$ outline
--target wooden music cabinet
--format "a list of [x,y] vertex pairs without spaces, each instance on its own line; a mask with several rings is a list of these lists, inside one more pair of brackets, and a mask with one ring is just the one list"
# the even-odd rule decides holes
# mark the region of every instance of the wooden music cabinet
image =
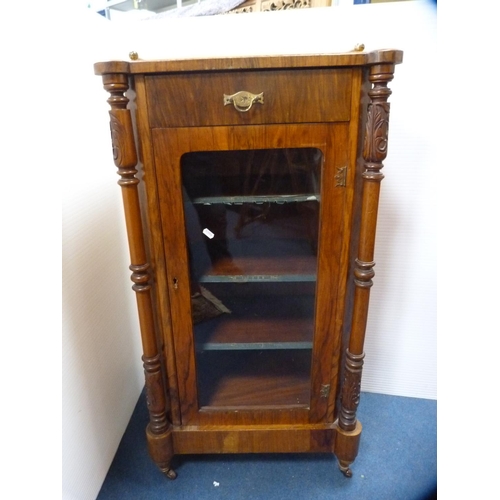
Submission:
[[316,452],[334,453],[345,476],[351,476],[350,466],[357,454],[362,427],[355,415],[359,402],[365,331],[374,263],[374,243],[382,164],[387,152],[390,83],[396,63],[402,63],[402,52],[397,50],[361,51],[340,54],[150,61],[137,60],[95,63],[95,73],[102,76],[109,97],[113,154],[122,189],[131,260],[132,282],[136,293],[144,355],[147,402],[150,418],[146,433],[151,458],[169,478],[177,477],[170,463],[174,454]]

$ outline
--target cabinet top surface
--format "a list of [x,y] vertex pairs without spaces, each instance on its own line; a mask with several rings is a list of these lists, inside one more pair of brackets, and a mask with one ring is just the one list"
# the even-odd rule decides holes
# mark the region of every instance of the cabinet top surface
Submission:
[[101,75],[113,73],[140,74],[199,71],[262,69],[297,68],[320,67],[363,66],[379,64],[398,64],[402,62],[404,52],[394,49],[382,49],[368,52],[351,52],[331,54],[312,54],[272,56],[239,57],[217,58],[189,59],[155,60],[115,61],[99,62],[94,65],[95,75]]

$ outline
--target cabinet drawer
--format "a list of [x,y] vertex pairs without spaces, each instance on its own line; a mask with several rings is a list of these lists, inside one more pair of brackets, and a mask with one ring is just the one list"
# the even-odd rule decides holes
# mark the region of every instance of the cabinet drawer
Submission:
[[[150,124],[151,128],[223,125],[236,125],[348,121],[350,118],[352,69],[317,69],[250,71],[153,75],[146,78]],[[262,93],[261,102],[256,102],[246,111],[236,109],[232,103],[226,104],[224,96],[230,96],[242,91],[257,95]]]

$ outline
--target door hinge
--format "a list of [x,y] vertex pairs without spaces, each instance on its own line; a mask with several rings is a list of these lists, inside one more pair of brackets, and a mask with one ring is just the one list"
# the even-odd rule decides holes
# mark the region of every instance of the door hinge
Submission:
[[320,397],[325,398],[326,398],[329,396],[330,388],[330,384],[322,384],[321,386],[320,393]]
[[344,187],[346,186],[347,166],[343,166],[345,167],[337,167],[337,174],[335,175],[336,183],[335,187]]

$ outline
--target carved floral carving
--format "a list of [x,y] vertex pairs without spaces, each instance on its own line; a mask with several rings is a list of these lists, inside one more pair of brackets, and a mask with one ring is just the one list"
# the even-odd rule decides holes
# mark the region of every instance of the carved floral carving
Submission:
[[363,155],[366,161],[373,162],[380,162],[384,160],[387,154],[388,135],[389,115],[390,106],[388,102],[371,103],[368,108],[368,112],[364,145]]
[[120,145],[123,140],[123,136],[126,131],[124,131],[124,128],[121,123],[113,113],[110,113],[110,128],[112,145],[113,159],[116,164],[121,164],[121,152]]
[[342,402],[344,407],[349,410],[355,410],[359,404],[360,398],[361,376],[360,372],[356,377],[352,374],[347,375],[345,379],[344,384],[345,389],[342,395]]
[[361,383],[361,379],[364,354],[354,355],[347,349],[345,370],[343,387],[341,397],[341,409],[339,418],[341,426],[344,430],[351,430],[355,428],[356,422],[356,412],[360,401]]

